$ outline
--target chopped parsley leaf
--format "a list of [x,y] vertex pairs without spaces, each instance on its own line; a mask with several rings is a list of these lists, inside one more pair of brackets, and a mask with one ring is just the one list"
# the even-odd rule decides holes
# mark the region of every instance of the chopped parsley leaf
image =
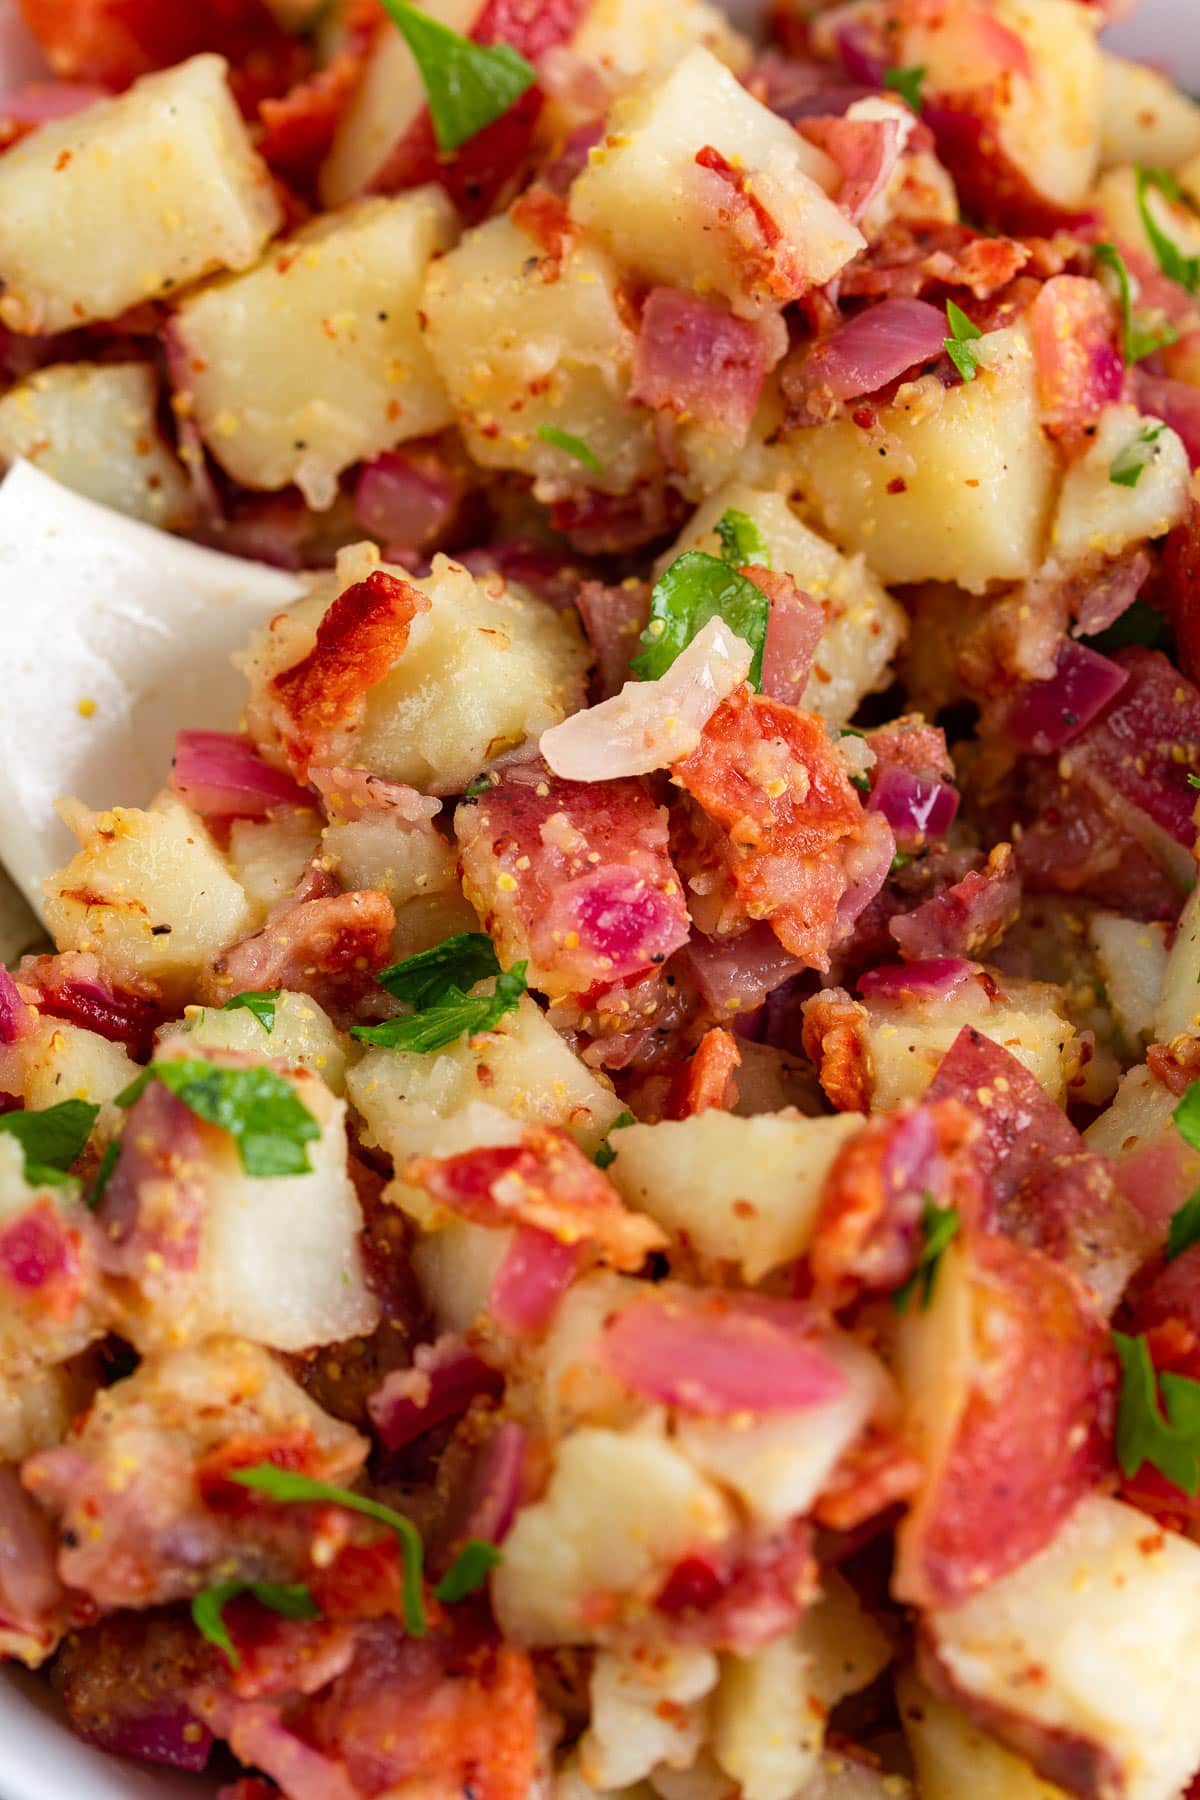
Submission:
[[636,1123],[635,1116],[629,1110],[622,1110],[613,1121],[605,1138],[595,1153],[593,1160],[596,1167],[602,1170],[609,1168],[615,1160],[617,1154],[610,1144],[611,1135],[614,1131],[632,1126]]
[[437,1599],[447,1604],[455,1604],[483,1587],[491,1570],[502,1561],[502,1552],[495,1544],[479,1539],[469,1539],[434,1590]]
[[266,1033],[271,1033],[274,1027],[277,1002],[282,990],[268,991],[248,991],[232,996],[220,1009],[225,1011],[248,1010]]
[[1133,1476],[1147,1462],[1184,1493],[1194,1497],[1200,1487],[1200,1382],[1168,1371],[1158,1378],[1145,1337],[1130,1337],[1115,1331],[1112,1339],[1121,1363],[1122,1375],[1116,1430],[1117,1460],[1126,1476]]
[[978,373],[979,357],[973,346],[975,340],[981,340],[983,333],[954,301],[948,301],[946,305],[947,319],[951,333],[944,341],[946,351],[964,383],[972,381]]
[[923,1243],[914,1272],[892,1295],[892,1305],[897,1313],[905,1314],[915,1293],[920,1293],[920,1310],[927,1310],[931,1302],[942,1255],[961,1229],[961,1219],[956,1207],[938,1207],[927,1192],[923,1197],[922,1227]]
[[200,1060],[152,1062],[116,1099],[117,1106],[130,1108],[154,1079],[160,1081],[199,1117],[233,1136],[245,1174],[257,1178],[307,1173],[311,1168],[306,1145],[320,1137],[322,1128],[300,1100],[292,1083],[272,1069],[226,1067]]
[[1102,243],[1095,246],[1096,259],[1113,271],[1117,279],[1122,317],[1124,354],[1127,364],[1132,365],[1176,341],[1179,332],[1168,322],[1153,323],[1147,314],[1137,312],[1133,307],[1131,278],[1123,257],[1113,243]]
[[1136,486],[1144,468],[1156,458],[1157,452],[1153,447],[1166,428],[1163,424],[1144,427],[1135,439],[1125,446],[1112,461],[1109,472],[1110,483],[1131,488]]
[[536,429],[538,438],[563,452],[595,474],[603,473],[603,465],[585,441],[549,423],[543,423]]
[[60,1185],[67,1181],[70,1165],[82,1154],[100,1108],[77,1098],[40,1110],[23,1110],[0,1115],[0,1132],[15,1138],[20,1144],[24,1155],[26,1180],[33,1186]]
[[352,1027],[352,1035],[361,1041],[381,1047],[427,1054],[445,1047],[464,1035],[473,1036],[492,1030],[504,1016],[515,1009],[526,990],[526,962],[522,961],[496,977],[492,995],[470,996],[451,983],[438,1001],[423,1010],[392,1019],[375,1026]]
[[900,95],[915,114],[920,114],[923,106],[923,82],[927,72],[926,64],[887,68],[883,76],[883,87]]
[[642,680],[659,679],[710,620],[719,615],[732,632],[749,644],[754,652],[748,679],[756,690],[761,689],[763,655],[769,611],[768,597],[725,560],[694,550],[683,553],[665,571],[653,586],[649,622],[640,639],[644,649],[631,661],[631,671]]
[[727,509],[716,523],[714,530],[721,544],[720,558],[735,568],[755,564],[770,569],[772,565],[769,547],[758,525],[745,513],[735,509]]
[[1179,204],[1183,197],[1175,178],[1165,170],[1137,166],[1136,175],[1136,190],[1137,204],[1142,224],[1161,272],[1192,294],[1200,290],[1200,257],[1186,256],[1159,224],[1150,206],[1150,191],[1155,190],[1171,203]]
[[383,970],[376,979],[393,997],[422,1011],[441,1002],[452,987],[462,992],[482,979],[501,973],[491,938],[481,933],[460,933],[425,951],[409,957]]
[[233,1669],[239,1667],[240,1657],[233,1644],[224,1620],[224,1609],[233,1599],[248,1593],[270,1610],[289,1619],[313,1619],[321,1616],[307,1584],[281,1584],[259,1581],[233,1580],[208,1587],[193,1597],[191,1608],[193,1622],[206,1640],[222,1649]]
[[454,151],[506,113],[538,79],[534,67],[508,43],[480,44],[458,33],[406,0],[383,0],[384,7],[411,51],[424,88],[438,148],[444,152]]

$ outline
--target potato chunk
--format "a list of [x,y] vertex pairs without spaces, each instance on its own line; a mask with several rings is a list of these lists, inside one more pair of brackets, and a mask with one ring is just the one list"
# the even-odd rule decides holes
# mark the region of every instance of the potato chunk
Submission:
[[374,199],[319,219],[280,245],[255,270],[208,288],[181,307],[177,320],[177,375],[207,445],[225,469],[246,487],[275,490],[295,481],[315,508],[331,505],[342,469],[412,437],[438,430],[450,421],[450,409],[417,324],[419,297],[429,259],[454,241],[454,213],[441,189],[425,187],[392,199]]
[[1105,166],[1140,163],[1144,167],[1173,169],[1200,153],[1200,107],[1161,73],[1151,67],[1102,51],[1103,91],[1101,126],[1101,156]]
[[[708,50],[697,46],[661,80],[648,83],[612,108],[606,134],[573,186],[569,203],[572,217],[602,240],[624,267],[647,281],[723,295],[734,309],[750,315],[830,280],[865,245],[861,234],[827,196],[838,180],[834,165],[746,90]],[[732,175],[729,181],[696,158],[710,150]]]
[[[1094,555],[1116,556],[1131,545],[1163,536],[1183,519],[1188,503],[1190,472],[1187,452],[1176,433],[1156,419],[1143,417],[1133,405],[1106,406],[1085,452],[1071,464],[1065,476],[1051,534],[1052,552],[1066,564]],[[1135,473],[1132,485],[1112,479],[1114,470]]]
[[243,269],[253,262],[283,217],[267,168],[257,156],[226,84],[224,59],[206,54],[137,82],[125,95],[40,127],[0,161],[0,322],[21,333],[52,333],[116,315],[138,302],[160,297],[219,268]]
[[877,429],[868,431],[846,419],[794,433],[786,445],[799,499],[843,550],[862,553],[875,574],[886,584],[946,580],[977,594],[993,581],[1026,579],[1040,565],[1057,475],[1055,457],[1041,430],[1033,355],[1023,327],[988,334],[979,347],[983,365],[974,380],[946,390],[925,380],[900,389],[894,404],[879,411]]
[[158,383],[152,368],[142,363],[99,365],[77,363],[46,367],[11,389],[0,401],[0,460],[11,462],[21,456],[76,492],[143,522],[171,529],[187,527],[195,515],[195,500],[184,469],[160,431],[157,418]]
[[567,452],[537,435],[547,425],[582,440],[601,466],[601,473],[588,472],[590,486],[622,492],[656,463],[650,418],[633,412],[628,402],[634,341],[621,304],[617,268],[605,250],[583,233],[569,233],[561,256],[545,258],[538,242],[514,218],[501,216],[466,234],[458,247],[431,267],[423,301],[430,351],[449,394],[470,452],[483,465],[515,469],[541,480],[579,483],[582,467]]
[[867,569],[861,557],[847,558],[801,522],[783,494],[734,482],[720,490],[701,506],[663,562],[670,561],[687,549],[698,548],[716,556],[720,551],[714,525],[727,509],[741,511],[755,522],[770,551],[772,568],[791,575],[799,587],[826,608],[828,622],[815,654],[814,666],[800,703],[805,710],[817,712],[833,724],[851,719],[865,695],[888,684],[891,661],[907,632],[905,613]]
[[183,1054],[203,1053],[208,1050],[232,1050],[310,1070],[337,1096],[345,1092],[346,1043],[321,1006],[307,994],[281,990],[276,1000],[273,1020],[269,1033],[253,1012],[243,1007],[230,1011],[209,1007],[188,1007],[186,1018],[187,1047]]
[[81,842],[79,854],[45,883],[47,921],[60,950],[91,950],[98,955],[106,974],[120,985],[153,986],[167,999],[182,1002],[193,988],[203,967],[217,953],[254,928],[255,914],[203,823],[179,801],[164,794],[150,811],[122,808],[95,814],[76,802],[64,803],[64,815]]

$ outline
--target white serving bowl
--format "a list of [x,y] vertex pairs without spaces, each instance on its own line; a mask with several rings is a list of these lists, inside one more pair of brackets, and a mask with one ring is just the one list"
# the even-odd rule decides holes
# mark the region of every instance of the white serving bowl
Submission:
[[[151,1770],[92,1751],[77,1741],[64,1726],[44,1682],[8,1666],[0,1674],[0,1800],[212,1800],[214,1784],[201,1778]],[[1200,0],[1143,0],[1139,13],[1109,35],[1113,49],[1158,63],[1188,90],[1200,93]],[[40,64],[17,18],[14,0],[0,0],[0,93],[37,74]],[[24,928],[20,921],[29,917],[14,896],[8,903],[0,886],[0,915],[7,909],[13,918],[0,917],[0,938],[7,923],[15,934]],[[743,23],[756,12],[755,0],[731,0],[729,10]],[[185,0],[161,0],[161,4],[182,4]]]

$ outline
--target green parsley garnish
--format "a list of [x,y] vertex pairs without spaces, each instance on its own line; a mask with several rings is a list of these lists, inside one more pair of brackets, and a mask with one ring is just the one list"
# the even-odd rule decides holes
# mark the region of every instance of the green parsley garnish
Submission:
[[159,1080],[200,1118],[228,1132],[235,1141],[243,1169],[253,1178],[307,1173],[311,1168],[305,1145],[321,1137],[321,1128],[285,1077],[266,1068],[231,1068],[191,1059],[151,1063],[115,1100],[123,1109],[132,1106],[152,1080]]
[[1183,195],[1174,177],[1166,171],[1138,166],[1136,173],[1136,187],[1137,205],[1143,226],[1161,272],[1193,294],[1200,288],[1200,257],[1189,257],[1183,254],[1176,243],[1164,232],[1152,212],[1149,201],[1150,189],[1156,190],[1172,203],[1182,203]]
[[385,1048],[425,1053],[443,1048],[465,1035],[474,1036],[494,1029],[503,1017],[516,1008],[527,987],[526,978],[527,963],[523,961],[496,977],[492,995],[468,995],[452,983],[446,987],[440,998],[425,1009],[372,1026],[352,1028],[352,1035],[361,1041]]
[[1194,789],[1200,789],[1200,777],[1195,774],[1189,773],[1187,777],[1188,784]]
[[1166,1261],[1172,1262],[1200,1240],[1200,1190],[1196,1191],[1170,1217],[1166,1254]]
[[1117,1459],[1126,1476],[1133,1476],[1147,1462],[1185,1494],[1194,1497],[1200,1487],[1200,1382],[1168,1371],[1158,1377],[1144,1336],[1130,1337],[1114,1331],[1112,1339],[1123,1369],[1116,1430]]
[[492,784],[487,774],[480,774],[472,779],[463,790],[463,799],[469,801],[477,799],[490,790]]
[[952,334],[944,340],[945,349],[964,383],[972,381],[978,373],[979,363],[978,353],[973,347],[974,341],[982,338],[982,332],[954,301],[948,301],[946,305],[947,320]]
[[684,552],[664,572],[652,589],[649,623],[639,639],[644,648],[631,662],[631,671],[642,680],[659,679],[711,618],[721,617],[733,633],[751,645],[753,656],[748,679],[755,690],[761,689],[762,663],[769,611],[768,597],[724,560],[696,550]]
[[1124,447],[1110,464],[1109,477],[1111,483],[1131,488],[1136,486],[1144,468],[1156,458],[1157,452],[1153,447],[1165,429],[1165,424],[1143,428],[1135,439]]
[[912,854],[899,851],[894,854],[889,869],[889,874],[895,874],[910,864],[914,859]]
[[454,1562],[434,1590],[437,1598],[445,1604],[455,1604],[483,1587],[491,1570],[502,1562],[502,1552],[495,1544],[479,1539],[470,1539],[456,1557]]
[[[1172,1115],[1176,1129],[1190,1147],[1200,1150],[1200,1079],[1190,1085],[1180,1100]],[[1200,785],[1194,781],[1192,785]]]
[[106,1146],[97,1169],[94,1181],[89,1192],[85,1196],[85,1201],[90,1210],[96,1211],[102,1203],[109,1181],[116,1166],[120,1152],[120,1143],[115,1138]]
[[585,441],[549,423],[543,423],[536,429],[538,438],[563,452],[597,475],[603,473],[603,465]]
[[596,1151],[593,1160],[596,1167],[604,1171],[615,1161],[617,1152],[611,1146],[610,1140],[612,1132],[634,1125],[636,1121],[635,1116],[629,1110],[623,1110],[614,1119],[605,1138]]
[[923,1197],[922,1225],[923,1243],[914,1272],[891,1296],[894,1310],[902,1315],[906,1312],[915,1293],[920,1292],[920,1309],[927,1310],[931,1302],[942,1255],[961,1229],[961,1219],[956,1207],[938,1207],[927,1192]]
[[501,973],[491,938],[481,933],[462,933],[451,937],[430,949],[412,956],[383,970],[376,979],[393,997],[422,1011],[441,1002],[452,987],[461,992],[483,979]]
[[408,0],[382,0],[386,10],[412,52],[425,92],[439,150],[452,152],[506,113],[537,80],[535,68],[507,42],[484,45],[465,37],[429,16]]
[[927,72],[926,64],[890,67],[883,75],[883,88],[899,93],[914,113],[920,114],[923,104],[922,85]]
[[228,1478],[233,1482],[283,1503],[321,1502],[338,1505],[386,1525],[396,1533],[400,1543],[403,1564],[402,1609],[405,1626],[411,1636],[423,1636],[428,1630],[423,1588],[423,1543],[417,1528],[410,1519],[381,1503],[336,1485],[315,1480],[295,1472],[264,1463],[231,1472]]
[[250,1012],[266,1033],[271,1033],[274,1027],[277,1003],[282,990],[268,991],[248,991],[235,995],[225,1002],[221,1009],[228,1012],[244,1009]]
[[768,569],[772,567],[770,549],[759,527],[747,514],[735,509],[727,509],[713,528],[719,540],[721,559],[736,568],[756,564]]
[[70,1165],[82,1154],[99,1110],[99,1106],[74,1098],[41,1110],[12,1112],[0,1116],[0,1131],[17,1139],[24,1153],[26,1180],[33,1186],[60,1185],[67,1181]]
[[1133,306],[1131,278],[1123,257],[1113,243],[1102,243],[1095,246],[1095,258],[1115,273],[1118,284],[1122,317],[1125,363],[1132,365],[1176,341],[1179,333],[1166,320],[1157,325],[1151,322],[1148,315],[1136,311]]
[[193,1622],[204,1638],[223,1650],[232,1667],[236,1669],[241,1660],[230,1638],[223,1616],[225,1607],[235,1598],[248,1593],[270,1610],[288,1619],[313,1619],[321,1615],[308,1587],[303,1583],[279,1584],[269,1582],[232,1580],[205,1589],[193,1597],[191,1611]]

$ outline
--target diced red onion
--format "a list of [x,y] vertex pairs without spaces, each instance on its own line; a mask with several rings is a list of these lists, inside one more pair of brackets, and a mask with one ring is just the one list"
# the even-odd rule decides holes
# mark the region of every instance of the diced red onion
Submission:
[[889,764],[881,769],[873,787],[868,804],[871,810],[881,813],[892,827],[898,848],[908,853],[921,848],[931,840],[946,836],[958,811],[959,795],[955,789],[939,779],[919,775],[896,764]]
[[1139,366],[1134,371],[1135,392],[1140,412],[1161,420],[1177,433],[1183,443],[1193,470],[1200,468],[1200,388],[1177,379],[1152,374]]
[[511,1527],[521,1500],[523,1475],[528,1438],[524,1428],[514,1421],[506,1421],[499,1426],[487,1445],[474,1480],[466,1534],[494,1544],[502,1543]]
[[602,119],[585,122],[569,133],[558,155],[542,168],[539,179],[553,193],[565,198],[574,181],[587,165],[589,151],[603,138],[605,126]]
[[214,1741],[212,1733],[200,1723],[183,1701],[173,1706],[163,1701],[158,1710],[141,1714],[123,1715],[119,1709],[82,1729],[77,1724],[75,1728],[84,1741],[111,1754],[189,1772],[201,1772],[207,1767]]
[[1067,639],[1059,648],[1055,675],[1047,681],[1031,683],[1020,691],[1005,712],[1003,730],[1015,744],[1042,756],[1069,743],[1093,720],[1124,686],[1128,678],[1124,670],[1104,656],[1082,644]]
[[634,358],[632,398],[647,406],[685,415],[730,433],[740,441],[750,426],[758,401],[768,362],[765,339],[753,323],[734,317],[726,308],[671,288],[652,288],[644,306]]
[[858,118],[813,116],[803,119],[798,127],[804,137],[831,157],[842,172],[842,183],[836,198],[839,207],[853,223],[858,223],[887,185],[897,165],[902,147],[903,124],[898,114],[891,118],[863,117]]
[[785,1303],[744,1305],[729,1296],[675,1298],[658,1293],[624,1308],[608,1321],[598,1343],[597,1360],[627,1387],[644,1398],[701,1417],[751,1416],[801,1411],[837,1398],[846,1391],[846,1375],[804,1331],[812,1324],[801,1308],[789,1309]]
[[1103,563],[1075,601],[1076,621],[1073,631],[1074,636],[1092,636],[1106,629],[1124,613],[1137,597],[1151,571],[1151,559],[1146,549],[1139,546]]
[[769,925],[762,921],[739,936],[720,939],[707,937],[693,929],[686,954],[704,1001],[720,1019],[759,1007],[767,995],[809,965],[785,950]]
[[16,983],[11,974],[0,964],[0,1046],[12,1045],[27,1033],[31,1022],[30,1010],[22,998]]
[[368,1409],[378,1437],[388,1451],[396,1451],[443,1422],[463,1414],[477,1396],[497,1392],[502,1385],[500,1375],[464,1346],[461,1339],[453,1335],[416,1349],[413,1368],[390,1372],[368,1400]]
[[210,731],[192,730],[178,732],[170,784],[183,801],[203,816],[263,817],[275,808],[311,805],[311,799],[288,774],[263,762],[246,739],[234,734]]
[[493,1319],[504,1330],[519,1336],[539,1334],[548,1327],[580,1264],[580,1246],[564,1244],[550,1234],[534,1227],[520,1226],[493,1280],[488,1308]]
[[876,90],[881,86],[886,64],[874,52],[869,34],[861,21],[852,19],[838,26],[835,35],[836,52],[850,79]]
[[877,85],[844,81],[826,64],[806,63],[768,51],[758,57],[743,79],[746,86],[772,111],[792,124],[812,116],[841,117],[855,101],[873,96]]
[[0,98],[0,121],[35,127],[50,121],[69,117],[111,97],[111,90],[96,83],[60,81],[32,82]]
[[369,536],[382,545],[420,549],[443,536],[458,506],[461,495],[460,485],[448,474],[438,471],[431,458],[421,459],[397,450],[383,453],[362,468],[354,493],[355,518]]
[[912,369],[942,355],[947,331],[945,315],[926,301],[903,297],[882,300],[848,321],[814,350],[798,371],[799,382],[808,392],[824,391],[844,401],[879,391]]
[[943,957],[873,968],[860,975],[857,983],[858,991],[864,999],[891,1002],[909,998],[944,1001],[956,993],[975,972],[977,965],[963,958]]

